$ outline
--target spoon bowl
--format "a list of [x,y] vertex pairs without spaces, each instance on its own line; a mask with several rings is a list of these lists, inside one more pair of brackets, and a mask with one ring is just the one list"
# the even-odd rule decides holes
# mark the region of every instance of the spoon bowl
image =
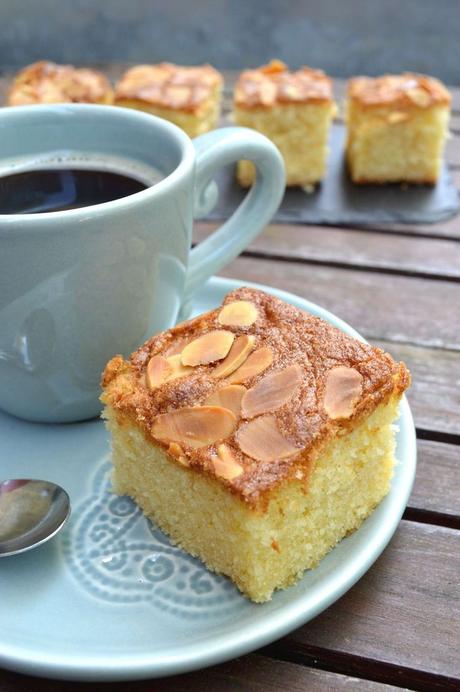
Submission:
[[70,513],[70,500],[66,491],[57,484],[47,481],[32,479],[8,479],[0,482],[0,558],[24,552],[40,545],[47,541],[57,534],[66,521]]

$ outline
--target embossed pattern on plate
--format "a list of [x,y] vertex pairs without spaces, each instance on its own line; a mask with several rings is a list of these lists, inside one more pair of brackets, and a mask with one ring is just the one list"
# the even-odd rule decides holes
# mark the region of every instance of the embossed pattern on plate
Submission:
[[241,598],[237,590],[227,578],[209,572],[202,563],[172,544],[166,536],[143,515],[141,511],[129,497],[114,495],[111,491],[111,463],[105,459],[95,474],[90,495],[73,510],[69,529],[61,540],[66,563],[77,582],[94,597],[115,604],[124,605],[138,603],[145,603],[184,618],[203,618],[208,619],[230,613],[235,603]]

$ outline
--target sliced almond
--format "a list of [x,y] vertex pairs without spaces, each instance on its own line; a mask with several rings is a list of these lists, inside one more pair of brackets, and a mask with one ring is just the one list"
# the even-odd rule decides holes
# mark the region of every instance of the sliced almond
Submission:
[[167,360],[169,365],[171,369],[171,373],[168,380],[174,379],[191,374],[193,371],[193,367],[187,367],[182,364],[181,358],[181,354],[177,354],[168,357]]
[[187,376],[193,372],[193,368],[183,366],[181,362],[181,356],[179,354],[166,358],[162,356],[153,356],[148,363],[146,371],[146,382],[148,387],[152,390],[169,381],[180,377]]
[[189,463],[184,451],[180,446],[180,445],[175,442],[171,442],[168,448],[168,453],[179,461],[183,466],[189,466]]
[[250,326],[258,319],[258,312],[254,304],[248,301],[241,300],[243,301],[236,301],[228,304],[223,307],[218,316],[218,321],[222,326],[241,327],[241,328]]
[[409,113],[401,111],[394,111],[390,113],[389,113],[386,119],[388,123],[392,124],[396,124],[407,121],[410,118]]
[[220,444],[217,449],[217,455],[212,455],[212,461],[216,475],[227,480],[231,480],[237,477],[243,473],[243,467],[239,464],[230,448],[225,444]]
[[431,98],[429,93],[420,87],[416,87],[408,90],[407,94],[410,100],[416,105],[422,108],[425,108],[429,106],[431,102]]
[[186,366],[196,366],[210,363],[225,358],[229,352],[234,340],[234,334],[226,330],[215,330],[195,339],[184,348],[181,355],[182,364]]
[[205,405],[212,406],[219,406],[231,410],[238,418],[241,414],[241,401],[243,396],[247,391],[245,387],[241,385],[229,385],[221,388],[212,393],[205,401]]
[[295,393],[302,380],[302,370],[299,364],[295,364],[280,371],[272,373],[266,376],[253,387],[247,391],[242,400],[242,415],[247,418],[252,418],[261,414],[273,411],[279,408],[291,399]]
[[205,406],[201,407],[187,407],[159,415],[156,419],[152,428],[152,435],[157,439],[164,442],[175,442],[186,445],[194,449],[200,448],[222,440],[232,434],[236,426],[236,418],[232,411],[222,407]]
[[263,372],[273,361],[273,355],[271,351],[268,347],[261,347],[252,353],[247,359],[229,378],[230,383],[235,384],[241,383]]
[[285,458],[294,455],[300,451],[280,433],[276,419],[273,415],[265,415],[257,418],[241,426],[237,432],[236,437],[238,443],[243,453],[259,461],[265,462],[269,462]]
[[214,369],[211,374],[212,377],[218,377],[222,378],[227,377],[243,364],[253,349],[255,344],[255,337],[251,335],[242,335],[235,340],[225,360]]
[[159,386],[168,379],[172,372],[172,368],[167,359],[159,355],[151,357],[147,365],[146,372],[146,382],[149,389],[153,390]]
[[344,366],[338,366],[331,369],[328,373],[325,388],[323,405],[328,416],[333,420],[343,418],[349,418],[352,414],[356,404],[362,395],[363,377],[356,369]]

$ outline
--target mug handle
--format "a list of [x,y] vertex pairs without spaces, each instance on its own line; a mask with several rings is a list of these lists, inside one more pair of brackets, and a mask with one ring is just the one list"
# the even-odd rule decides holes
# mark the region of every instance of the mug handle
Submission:
[[191,250],[185,285],[185,295],[188,299],[196,288],[238,255],[263,228],[269,222],[276,211],[284,194],[285,184],[284,164],[278,149],[268,138],[250,128],[230,127],[213,131],[198,137],[193,141],[196,151],[195,218],[201,216],[213,206],[217,198],[217,187],[212,181],[214,175],[219,168],[243,159],[252,161],[256,168],[257,174],[255,182],[243,201],[228,220],[208,238]]

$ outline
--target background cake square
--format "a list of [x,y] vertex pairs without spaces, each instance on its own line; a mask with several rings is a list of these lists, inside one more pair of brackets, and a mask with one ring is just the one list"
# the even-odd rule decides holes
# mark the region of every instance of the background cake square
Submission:
[[180,66],[169,63],[162,63],[155,65],[139,65],[128,70],[116,85],[115,92],[115,105],[138,109],[166,119],[181,127],[191,138],[216,128],[220,113],[220,100],[223,80],[219,72],[209,65],[195,66]]
[[358,77],[351,79],[348,84],[346,110],[347,132],[346,154],[351,178],[356,183],[378,183],[401,182],[434,184],[439,178],[445,142],[447,136],[451,96],[442,83],[431,77],[409,73],[399,75],[386,75],[378,78]]
[[[330,124],[337,109],[333,100],[331,80],[321,71],[305,67],[295,72],[289,72],[286,66],[280,61],[272,61],[269,65],[253,70],[244,71],[240,76],[235,87],[234,100],[234,118],[235,124],[255,129],[270,138],[279,149],[283,157],[286,169],[286,185],[291,186],[300,186],[318,183],[326,172],[327,141]],[[241,185],[248,186],[254,181],[255,171],[253,164],[247,160],[238,163],[237,176]]]

